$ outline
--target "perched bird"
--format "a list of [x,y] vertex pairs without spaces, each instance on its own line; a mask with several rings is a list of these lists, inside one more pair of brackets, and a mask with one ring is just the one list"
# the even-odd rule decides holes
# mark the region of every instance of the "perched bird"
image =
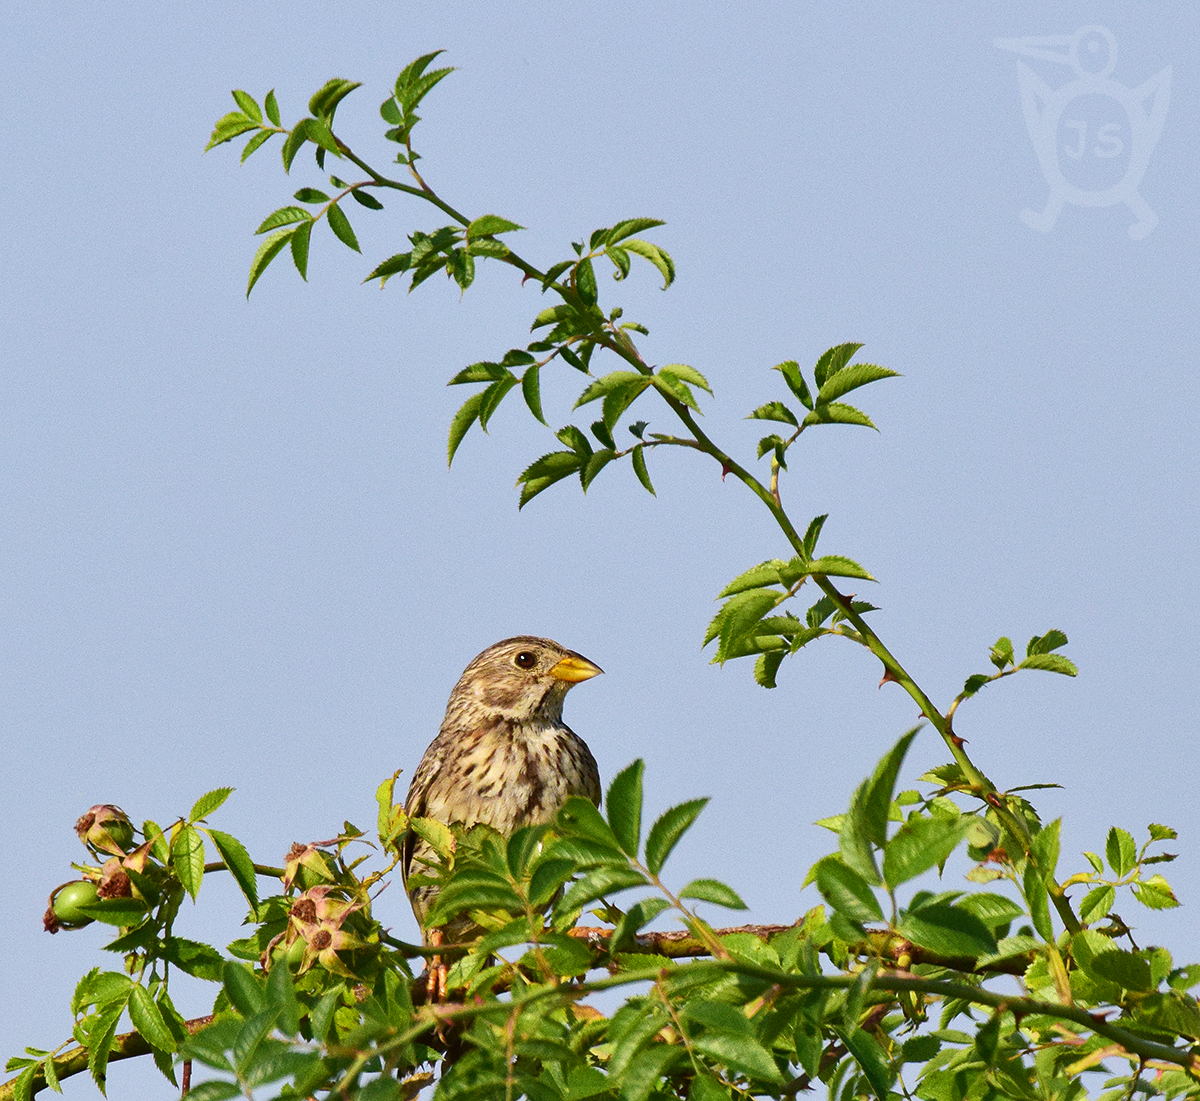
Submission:
[[[586,744],[561,720],[564,697],[573,685],[603,672],[596,664],[553,641],[531,636],[518,636],[500,641],[479,654],[467,667],[449,697],[445,719],[414,774],[404,806],[409,817],[429,817],[447,824],[485,824],[508,836],[523,826],[550,822],[569,796],[580,794],[598,805],[601,793],[598,767]],[[413,908],[427,944],[440,944],[442,937],[426,927],[426,917],[438,890],[432,886],[407,887],[409,876],[419,874],[433,857],[430,845],[409,833],[400,867]],[[464,922],[445,931],[454,940],[471,927]]]

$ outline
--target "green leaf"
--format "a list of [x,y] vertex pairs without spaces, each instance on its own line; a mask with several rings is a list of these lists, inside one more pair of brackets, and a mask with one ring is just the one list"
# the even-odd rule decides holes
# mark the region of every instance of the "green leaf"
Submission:
[[171,846],[171,864],[181,884],[192,898],[196,898],[204,873],[205,854],[203,840],[199,832],[192,825],[186,825],[179,830]]
[[1031,850],[1037,862],[1039,870],[1047,881],[1055,877],[1060,850],[1060,840],[1061,818],[1046,825],[1033,839]]
[[734,595],[742,592],[779,584],[780,580],[780,569],[785,565],[781,560],[775,559],[755,566],[739,575],[724,587],[718,595],[718,599]]
[[841,555],[826,555],[812,560],[806,567],[808,573],[829,576],[839,576],[874,581],[873,576],[860,565],[852,560]]
[[623,248],[642,257],[650,262],[658,269],[664,280],[663,287],[664,291],[675,279],[675,269],[673,261],[666,251],[651,243],[637,238],[631,238],[624,241]]
[[384,209],[384,205],[376,198],[371,194],[359,188],[355,188],[350,192],[356,202],[365,207],[372,210],[380,210]]
[[776,677],[779,669],[784,659],[787,655],[787,651],[780,649],[765,652],[759,655],[756,660],[754,673],[756,682],[762,687],[770,689],[776,687]]
[[1034,654],[1024,659],[1020,664],[1019,668],[1049,671],[1069,676],[1076,676],[1078,672],[1077,665],[1063,655],[1046,653],[1047,654]]
[[1132,885],[1131,890],[1140,903],[1152,909],[1162,909],[1173,908],[1179,905],[1178,901],[1166,880],[1160,875],[1154,875],[1149,879]]
[[479,409],[478,418],[480,427],[485,433],[491,417],[503,399],[518,383],[515,376],[506,371],[504,376],[489,386],[483,393]]
[[490,236],[524,229],[525,227],[495,215],[487,214],[472,221],[467,228],[467,238],[472,238],[484,236]]
[[294,230],[282,230],[263,240],[251,263],[246,294],[248,298],[257,281],[270,263],[288,242]]
[[581,481],[585,493],[601,470],[616,457],[613,450],[606,448],[595,452],[590,456],[582,472]]
[[1079,911],[1080,919],[1087,924],[1103,919],[1111,909],[1115,902],[1115,890],[1113,886],[1107,884],[1092,889],[1084,897],[1080,904]]
[[327,217],[330,227],[336,236],[348,247],[357,252],[361,252],[358,242],[348,219],[338,204],[333,202],[327,209]]
[[670,808],[659,817],[652,827],[647,838],[645,850],[645,864],[652,874],[658,875],[670,854],[684,833],[689,829],[708,802],[708,797],[688,801]]
[[207,832],[221,856],[229,871],[253,910],[257,908],[258,900],[256,880],[253,863],[247,851],[240,841],[231,835],[209,828]]
[[308,219],[291,234],[290,245],[294,264],[302,278],[306,280],[307,265],[313,220]]
[[256,236],[268,232],[281,226],[309,221],[313,218],[311,212],[297,206],[286,206],[275,211],[266,218],[255,231]]
[[[32,1101],[33,1095],[33,1082],[40,1064],[34,1063],[25,1067],[12,1083],[13,1089],[12,1096],[15,1101]],[[16,1067],[8,1067],[9,1071]],[[52,1062],[52,1059],[46,1061]]]
[[543,414],[540,396],[540,367],[536,363],[526,369],[521,378],[522,393],[528,408],[538,421],[545,425],[547,423]]
[[704,376],[692,367],[685,364],[674,363],[663,366],[658,372],[660,376],[664,376],[670,379],[676,379],[700,387],[712,396],[712,391]]
[[922,728],[918,725],[904,734],[878,763],[866,790],[860,811],[863,831],[866,838],[878,847],[883,847],[886,841],[887,826],[897,778],[904,759],[913,740]]
[[632,463],[635,474],[644,488],[653,495],[656,494],[649,476],[644,456],[644,444],[636,444],[632,452]]
[[971,816],[963,816],[957,820],[933,817],[927,818],[913,816],[909,819],[887,843],[883,861],[883,877],[888,886],[894,888],[932,868],[941,866],[961,841],[973,823]]
[[636,860],[639,851],[643,794],[642,785],[644,761],[637,759],[620,772],[612,781],[606,794],[606,809],[609,825],[622,850]]
[[245,1096],[237,1083],[218,1079],[211,1079],[193,1086],[188,1093],[188,1101],[230,1101]]
[[696,1051],[725,1066],[734,1072],[754,1079],[780,1083],[782,1079],[779,1069],[767,1049],[753,1036],[736,1033],[711,1031],[692,1038],[691,1045]]
[[518,483],[522,488],[519,505],[523,507],[531,499],[554,483],[578,471],[583,465],[583,457],[574,451],[560,451],[546,454],[533,462],[518,478]]
[[450,427],[448,443],[448,466],[452,464],[455,453],[472,424],[477,420],[484,396],[482,391],[471,396],[460,408],[453,419]]
[[772,369],[780,372],[789,388],[807,409],[812,410],[814,405],[809,389],[797,363],[793,361],[786,361],[777,365]]
[[1143,992],[1148,992],[1154,989],[1149,962],[1131,952],[1114,947],[1110,950],[1098,953],[1093,956],[1087,970],[1103,979],[1116,983],[1127,990]]
[[803,539],[804,556],[811,559],[815,552],[816,544],[829,514],[823,514],[811,519]]
[[1013,645],[1010,639],[1002,636],[991,648],[990,659],[997,668],[1002,670],[1008,665],[1015,663]]
[[143,986],[135,984],[130,988],[129,1012],[132,1023],[142,1037],[154,1047],[165,1052],[175,1052],[178,1046],[174,1037],[168,1028],[159,1008]]
[[585,304],[589,306],[595,305],[597,300],[597,287],[593,264],[590,259],[585,257],[576,264],[573,275],[573,279],[576,291]]
[[898,377],[898,372],[872,364],[854,364],[827,378],[825,384],[821,386],[816,400],[818,404],[826,404],[859,387],[884,378]]
[[862,346],[862,343],[846,343],[830,348],[820,356],[814,370],[814,375],[818,391],[825,387],[827,380],[841,371]]
[[748,909],[745,903],[734,890],[718,880],[706,878],[692,880],[679,893],[679,897],[709,902],[728,908],[738,910]]
[[646,885],[646,878],[639,870],[630,867],[612,864],[599,867],[586,874],[569,888],[555,909],[557,913],[567,913],[604,896],[634,887]]
[[900,933],[916,944],[940,954],[952,957],[976,957],[997,951],[997,943],[991,931],[977,916],[962,908],[942,903],[935,903],[908,911],[899,924]]
[[870,1035],[860,1028],[834,1028],[833,1031],[840,1037],[843,1043],[861,1069],[875,1091],[876,1097],[884,1101],[891,1096],[890,1089],[893,1076],[888,1062],[878,1044]]
[[1119,878],[1128,874],[1135,867],[1137,859],[1137,851],[1135,842],[1131,835],[1126,831],[1117,827],[1112,827],[1107,835],[1106,844],[1106,855],[1110,866]]
[[738,594],[728,599],[720,614],[718,651],[713,660],[720,663],[746,652],[745,639],[755,633],[755,629],[765,615],[774,608],[783,595],[776,590],[756,589]]
[[223,965],[225,961],[215,949],[206,944],[179,937],[169,937],[164,939],[163,958],[186,974],[208,981],[221,981]]
[[785,423],[798,426],[798,421],[794,413],[780,401],[771,401],[755,409],[746,419],[760,419]]
[[272,131],[264,129],[250,138],[243,149],[240,159],[243,163],[260,147],[274,135]]
[[273,125],[277,127],[281,126],[281,118],[274,90],[274,88],[267,93],[264,102],[264,109],[269,120]]
[[611,245],[623,240],[635,233],[666,224],[662,221],[650,218],[637,218],[620,221],[605,234],[605,243]]
[[310,140],[311,127],[316,121],[310,118],[304,118],[295,125],[285,139],[281,151],[285,172],[290,172],[290,168],[296,156],[305,143]]
[[807,426],[826,423],[840,423],[868,427],[873,429],[877,428],[866,414],[852,406],[843,403],[831,402],[824,405],[819,405],[803,419],[802,425]]
[[1154,823],[1150,823],[1148,829],[1151,839],[1156,841],[1161,840],[1169,840],[1176,839],[1178,835],[1177,831],[1170,827]]
[[238,105],[245,114],[257,123],[261,123],[263,118],[262,113],[255,100],[246,92],[242,90],[233,90],[232,95]]
[[227,142],[244,133],[258,128],[258,124],[241,112],[232,112],[219,119],[205,148],[205,152],[218,145]]
[[883,913],[878,901],[869,884],[858,874],[836,857],[829,856],[822,859],[814,868],[818,890],[833,909],[853,922],[883,921]]
[[340,78],[331,78],[309,100],[309,112],[315,116],[332,116],[337,106],[344,97],[357,88],[361,86],[361,82],[354,82]]
[[145,903],[138,899],[126,897],[102,899],[79,907],[86,915],[107,924],[120,927],[136,925],[146,917],[147,911]]
[[200,820],[206,818],[223,804],[234,791],[233,787],[223,787],[211,791],[201,796],[194,804],[189,815],[188,822],[190,824]]
[[1054,940],[1053,924],[1050,914],[1048,892],[1045,882],[1037,867],[1031,862],[1027,862],[1022,880],[1023,893],[1030,912],[1031,919],[1035,929],[1044,940],[1050,942]]
[[604,819],[597,808],[587,799],[581,796],[571,796],[566,800],[556,816],[556,828],[560,834],[585,838],[615,851],[623,851],[616,833]]
[[1036,654],[1046,654],[1067,644],[1069,638],[1060,630],[1052,629],[1043,636],[1033,636],[1027,645],[1026,656],[1032,656]]

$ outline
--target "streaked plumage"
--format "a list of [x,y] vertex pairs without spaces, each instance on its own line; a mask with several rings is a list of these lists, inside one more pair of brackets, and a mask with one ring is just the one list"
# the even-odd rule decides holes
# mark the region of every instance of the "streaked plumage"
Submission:
[[[601,791],[597,765],[586,744],[562,720],[563,700],[571,685],[603,672],[593,662],[549,639],[519,636],[498,642],[481,653],[467,667],[450,695],[445,719],[414,774],[404,806],[410,817],[429,817],[446,823],[487,824],[507,836],[522,826],[550,822],[569,795],[583,795],[598,804]],[[420,872],[431,853],[426,844],[410,835],[402,864],[403,879]],[[409,892],[415,914],[428,941],[425,918],[437,889],[418,886]]]

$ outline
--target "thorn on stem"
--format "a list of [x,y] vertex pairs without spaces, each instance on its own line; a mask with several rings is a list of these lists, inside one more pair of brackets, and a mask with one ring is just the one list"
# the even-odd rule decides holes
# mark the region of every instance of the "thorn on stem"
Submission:
[[884,673],[879,683],[878,688],[882,688],[885,683],[900,683],[897,677],[894,676],[891,670],[885,667]]

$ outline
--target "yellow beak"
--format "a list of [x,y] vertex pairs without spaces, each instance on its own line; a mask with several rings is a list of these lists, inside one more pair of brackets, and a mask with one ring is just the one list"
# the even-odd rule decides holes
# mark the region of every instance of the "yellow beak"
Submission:
[[576,683],[584,681],[602,673],[602,669],[587,659],[577,654],[570,654],[559,660],[549,671],[552,676],[570,683]]

